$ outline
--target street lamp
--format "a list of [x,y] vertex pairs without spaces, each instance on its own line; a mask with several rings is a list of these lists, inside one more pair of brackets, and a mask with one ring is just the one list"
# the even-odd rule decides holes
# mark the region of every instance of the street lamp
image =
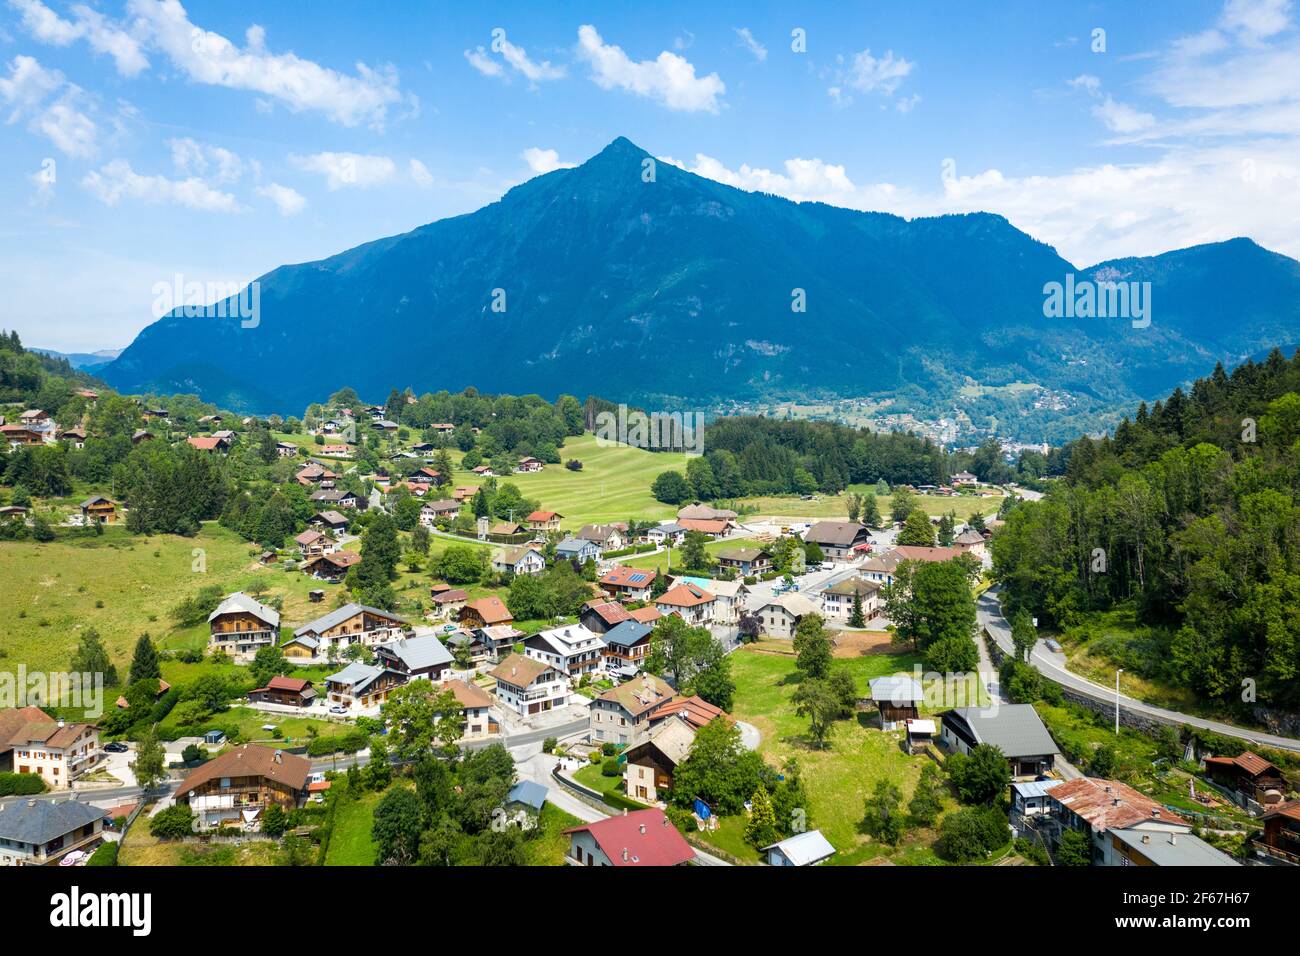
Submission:
[[1115,734],[1118,735],[1120,724],[1120,676],[1123,672],[1123,667],[1116,670],[1115,694]]

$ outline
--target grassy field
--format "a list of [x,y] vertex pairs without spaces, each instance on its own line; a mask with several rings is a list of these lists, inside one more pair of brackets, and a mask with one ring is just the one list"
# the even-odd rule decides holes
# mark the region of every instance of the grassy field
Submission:
[[119,850],[118,866],[279,866],[279,842],[254,840],[238,846],[228,843],[218,844],[184,843],[180,841],[160,840],[150,835],[147,816],[142,815],[129,831]]
[[[820,495],[811,500],[803,500],[795,496],[755,497],[740,500],[743,505],[754,508],[758,516],[797,519],[834,519],[847,520],[847,492],[874,493],[874,485],[852,485],[844,495]],[[1002,495],[979,496],[963,495],[954,496],[914,495],[916,504],[930,516],[938,517],[951,511],[955,512],[959,521],[964,521],[977,511],[988,517],[995,515],[1002,500]],[[877,503],[883,517],[888,517],[890,501],[889,497],[878,497]]]
[[537,832],[526,843],[529,865],[534,866],[558,866],[565,865],[565,858],[569,852],[570,838],[562,832],[568,828],[582,824],[581,820],[546,802],[539,817]]
[[349,794],[341,797],[342,801],[337,809],[324,862],[325,866],[367,866],[375,864],[376,850],[371,835],[374,810],[384,794],[368,791],[355,796]]

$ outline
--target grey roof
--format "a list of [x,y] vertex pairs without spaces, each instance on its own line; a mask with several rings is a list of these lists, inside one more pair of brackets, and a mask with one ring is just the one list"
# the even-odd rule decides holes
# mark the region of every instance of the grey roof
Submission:
[[376,650],[390,653],[412,671],[453,662],[453,656],[436,635],[425,635],[419,637],[399,639],[379,646]]
[[273,628],[279,628],[280,618],[279,612],[258,602],[248,595],[242,592],[235,592],[224,599],[221,603],[209,616],[208,621],[213,621],[216,617],[228,613],[245,612],[250,613],[269,624]]
[[602,639],[606,645],[617,644],[621,646],[630,646],[640,640],[653,631],[653,627],[638,621],[629,619],[621,622],[601,635]]
[[384,610],[356,603],[349,603],[326,614],[293,631],[295,636],[317,634],[344,622],[359,613],[368,612],[398,621],[404,627],[408,622]]
[[668,522],[646,530],[647,534],[651,532],[659,532],[667,535],[671,535],[684,533],[687,529],[683,527],[675,522]]
[[105,817],[105,811],[76,799],[36,800],[26,797],[12,800],[0,807],[0,839],[41,846],[57,838],[79,829]]
[[514,785],[510,790],[507,796],[507,803],[521,803],[531,807],[540,812],[546,799],[548,790],[545,786],[530,780],[522,780]]
[[1012,782],[1012,788],[1023,798],[1033,798],[1045,796],[1051,790],[1065,781],[1059,780],[1036,781]]
[[997,746],[1006,757],[1015,758],[1058,753],[1058,748],[1031,704],[1001,704],[994,707],[955,708],[939,716],[946,718],[950,713],[958,716],[969,727],[977,742]]
[[571,539],[564,539],[556,545],[556,553],[580,553],[587,548],[593,548],[596,546],[592,542],[585,539]]
[[779,849],[794,866],[807,866],[827,858],[836,852],[834,848],[818,829],[797,834],[780,842],[761,848],[764,852],[774,848]]
[[[1129,846],[1159,866],[1240,866],[1238,862],[1191,833],[1169,833],[1156,830],[1124,829],[1112,828],[1108,832],[1112,837]],[[1143,842],[1144,836],[1149,842]]]
[[906,703],[912,703],[925,700],[921,684],[912,677],[904,675],[891,675],[874,678],[869,681],[872,700],[876,702],[889,702],[899,705]]
[[287,646],[291,644],[299,644],[310,649],[314,650],[319,647],[320,643],[316,638],[306,634],[299,634],[295,631],[295,635],[289,639],[284,641],[281,646]]
[[326,678],[327,682],[336,682],[353,688],[354,692],[360,693],[382,674],[385,670],[360,662],[353,662],[342,670]]

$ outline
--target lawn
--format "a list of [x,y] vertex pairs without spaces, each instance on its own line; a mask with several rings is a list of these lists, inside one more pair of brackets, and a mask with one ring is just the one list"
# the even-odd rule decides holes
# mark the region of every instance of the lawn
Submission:
[[251,840],[240,845],[228,843],[188,843],[171,840],[160,840],[150,834],[147,817],[143,813],[129,831],[119,850],[118,866],[279,866],[279,843],[274,841]]
[[[335,736],[355,729],[351,723],[324,720],[264,712],[247,707],[236,706],[203,722],[204,727],[226,730],[227,734],[233,729],[238,733],[231,738],[244,742],[258,743],[274,747],[305,747],[310,741],[308,728],[314,728],[320,737]],[[179,734],[177,729],[167,718],[158,726],[161,739],[175,739]],[[261,728],[265,725],[274,725],[280,733],[276,738]]]
[[616,794],[623,797],[623,779],[621,774],[613,777],[605,776],[601,771],[601,766],[605,758],[602,757],[600,762],[587,764],[573,773],[574,779],[585,786],[597,791],[603,795]]
[[375,863],[376,851],[371,834],[374,810],[384,794],[371,791],[367,791],[358,795],[340,794],[329,843],[324,862],[325,866],[369,866]]
[[570,839],[563,831],[568,828],[580,825],[582,821],[547,802],[543,807],[540,815],[537,829],[526,844],[529,866],[563,866],[569,850]]
[[[847,519],[847,492],[874,493],[874,485],[851,485],[844,494],[833,495],[819,495],[811,500],[804,500],[796,496],[769,496],[741,499],[740,503],[748,509],[755,509],[753,515],[794,519]],[[937,517],[952,511],[956,513],[959,521],[964,521],[977,511],[988,517],[995,516],[1003,497],[995,493],[985,497],[970,495],[943,496],[918,494],[914,496],[917,506],[931,516]],[[883,495],[876,500],[882,515],[888,519],[890,498]]]

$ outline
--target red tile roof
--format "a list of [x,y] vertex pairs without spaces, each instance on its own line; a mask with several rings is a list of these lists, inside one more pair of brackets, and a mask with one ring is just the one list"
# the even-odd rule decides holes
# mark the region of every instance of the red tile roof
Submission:
[[1276,771],[1276,766],[1265,759],[1249,751],[1245,751],[1234,757],[1219,756],[1219,757],[1206,757],[1206,764],[1214,763],[1225,765],[1234,765],[1239,767],[1251,776],[1257,776],[1270,770]]
[[589,604],[587,609],[592,611],[611,627],[623,621],[632,619],[630,613],[618,602],[609,601]]
[[531,513],[527,516],[526,520],[532,522],[540,522],[549,521],[558,517],[563,517],[559,513],[551,511],[543,511],[539,510]]
[[658,573],[656,569],[648,569],[636,568],[623,565],[618,565],[612,568],[599,578],[600,583],[616,586],[634,586],[639,588],[648,587],[655,581]]
[[658,604],[663,604],[678,607],[693,607],[711,602],[716,600],[715,596],[701,588],[690,584],[681,584],[670,589],[654,601]]
[[627,813],[563,831],[569,834],[587,831],[614,866],[674,866],[686,863],[695,858],[695,852],[659,808],[651,808]]
[[1121,782],[1107,779],[1083,777],[1061,784],[1050,791],[1051,799],[1063,805],[1088,822],[1094,830],[1123,829],[1144,821],[1156,819],[1166,823],[1189,825],[1186,821],[1150,798]]
[[689,531],[697,531],[709,534],[724,534],[730,522],[726,519],[701,519],[679,518],[676,524]]
[[721,709],[697,696],[684,698],[678,697],[659,705],[650,716],[653,721],[679,714],[692,726],[698,729],[707,725],[720,716],[730,719]]
[[661,612],[652,605],[632,610],[628,613],[632,619],[644,624],[652,624],[663,616]]

